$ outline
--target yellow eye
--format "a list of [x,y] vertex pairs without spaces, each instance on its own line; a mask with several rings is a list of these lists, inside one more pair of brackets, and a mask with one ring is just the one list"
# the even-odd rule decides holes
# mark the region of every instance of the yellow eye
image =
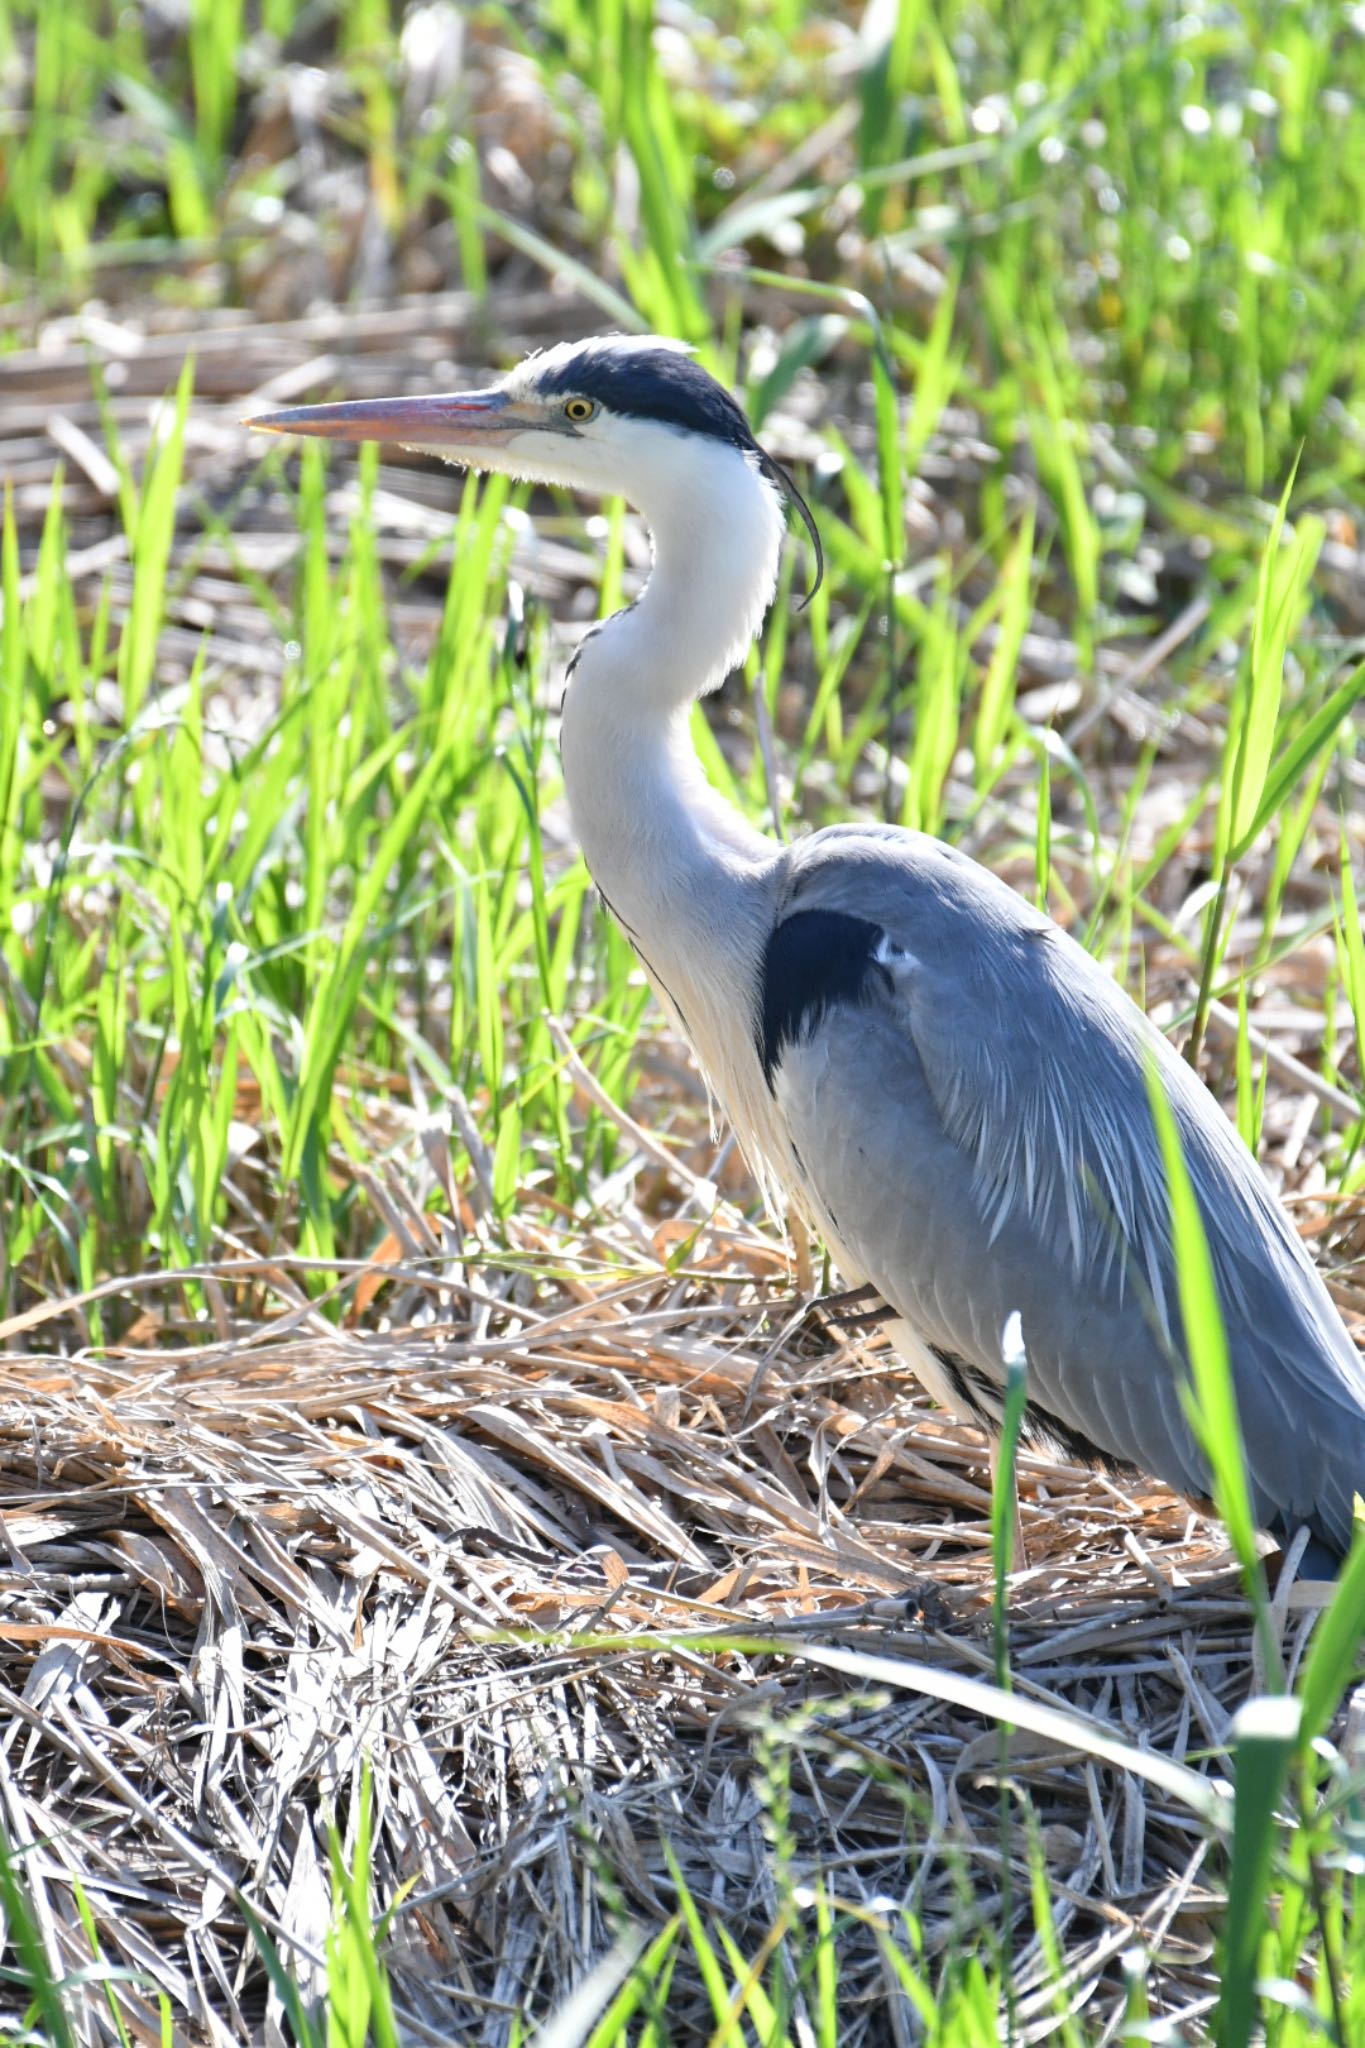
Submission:
[[565,416],[571,421],[577,423],[585,422],[593,417],[597,409],[596,405],[590,400],[582,397],[574,397],[567,400],[564,406]]

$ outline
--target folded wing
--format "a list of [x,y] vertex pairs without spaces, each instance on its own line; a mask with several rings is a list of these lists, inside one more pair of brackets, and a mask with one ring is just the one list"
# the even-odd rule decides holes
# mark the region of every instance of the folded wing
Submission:
[[1288,1530],[1305,1521],[1337,1550],[1349,1542],[1354,1491],[1365,1491],[1365,1368],[1296,1234],[1224,1113],[1170,1046],[1086,951],[973,862],[935,841],[891,828],[836,827],[794,847],[765,985],[764,1046],[771,1087],[820,1221],[862,1275],[875,1283],[965,1390],[960,1408],[985,1414],[1003,1378],[1000,1337],[1010,1312],[1022,1314],[1033,1427],[1070,1448],[1140,1464],[1187,1492],[1207,1492],[1207,1473],[1182,1411],[1183,1342],[1164,1178],[1146,1090],[1152,1062],[1172,1107],[1210,1246],[1231,1352],[1253,1496],[1264,1527]]

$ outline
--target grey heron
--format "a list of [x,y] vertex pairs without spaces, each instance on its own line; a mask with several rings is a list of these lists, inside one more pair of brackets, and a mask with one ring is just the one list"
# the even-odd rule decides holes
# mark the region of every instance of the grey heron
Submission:
[[1001,1332],[1017,1311],[1028,1359],[1028,1436],[1099,1465],[1144,1468],[1190,1496],[1207,1497],[1210,1477],[1181,1403],[1182,1335],[1165,1181],[1146,1085],[1151,1062],[1170,1103],[1208,1238],[1230,1347],[1254,1508],[1262,1528],[1284,1540],[1303,1524],[1335,1556],[1349,1547],[1355,1491],[1365,1491],[1365,1367],[1301,1241],[1227,1117],[1159,1031],[1080,944],[962,851],[905,828],[848,822],[778,846],[729,806],[705,780],[689,737],[690,710],[743,659],[773,598],[789,497],[820,547],[813,518],[789,477],[759,445],[741,408],[689,353],[659,339],[606,337],[538,352],[488,390],[289,408],[248,422],[270,431],[399,444],[474,468],[631,501],[652,535],[652,570],[637,601],[590,632],[572,661],[560,732],[565,785],[575,829],[599,891],[691,1045],[766,1192],[785,1194],[823,1236],[848,1283],[873,1288],[892,1310],[891,1340],[931,1394],[959,1417],[998,1431],[1005,1380]]

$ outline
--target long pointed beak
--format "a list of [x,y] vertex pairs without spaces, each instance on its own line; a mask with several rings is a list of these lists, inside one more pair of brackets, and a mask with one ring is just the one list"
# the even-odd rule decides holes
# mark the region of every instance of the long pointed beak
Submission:
[[503,444],[512,434],[536,423],[500,389],[487,391],[366,400],[289,408],[245,419],[242,424],[253,429],[347,441],[382,441],[415,448],[461,449]]

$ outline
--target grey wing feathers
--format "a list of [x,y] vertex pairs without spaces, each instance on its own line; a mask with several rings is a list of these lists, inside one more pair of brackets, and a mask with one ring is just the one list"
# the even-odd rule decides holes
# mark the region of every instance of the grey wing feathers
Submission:
[[1174,1113],[1210,1246],[1231,1352],[1253,1487],[1265,1527],[1309,1523],[1338,1549],[1349,1540],[1354,1491],[1365,1491],[1365,1368],[1303,1247],[1226,1117],[1180,1058],[1091,956],[995,878],[948,846],[895,828],[834,827],[791,849],[783,914],[819,908],[873,922],[886,936],[877,986],[789,1048],[777,1076],[778,1101],[839,1242],[924,1338],[1000,1379],[1000,1331],[1013,1308],[1022,1312],[1032,1395],[1042,1413],[1110,1455],[1138,1462],[1187,1491],[1206,1491],[1205,1467],[1185,1420],[1177,1388],[1181,1330],[1165,1185],[1147,1094],[1146,1064],[1153,1060]]

